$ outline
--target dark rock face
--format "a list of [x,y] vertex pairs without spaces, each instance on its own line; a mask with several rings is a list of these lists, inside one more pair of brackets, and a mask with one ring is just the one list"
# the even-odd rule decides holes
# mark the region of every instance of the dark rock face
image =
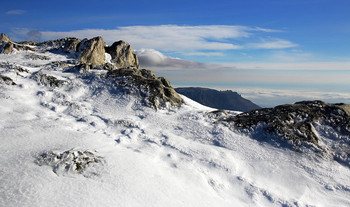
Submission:
[[3,84],[1,83],[8,85],[16,85],[16,83],[10,78],[6,76],[0,75],[0,84]]
[[169,81],[162,77],[157,78],[155,74],[152,71],[144,69],[139,70],[137,69],[119,69],[108,72],[106,78],[114,80],[117,85],[126,88],[131,88],[136,86],[140,96],[146,99],[147,104],[152,106],[157,109],[163,107],[168,102],[173,106],[180,106],[183,102],[182,98],[178,95],[169,82]]
[[197,102],[210,107],[214,108],[227,110],[242,111],[244,112],[256,109],[260,109],[261,107],[242,97],[238,93],[230,91],[219,91],[211,89],[206,88],[190,87],[183,88],[176,88],[175,90],[179,93]]
[[53,88],[62,86],[62,85],[66,83],[66,81],[60,80],[55,77],[46,74],[38,73],[34,73],[32,76],[34,80],[38,81],[41,85],[43,85],[48,86]]
[[106,52],[110,54],[112,58],[111,62],[116,64],[118,68],[129,68],[127,67],[139,69],[140,67],[138,59],[131,45],[124,41],[120,41],[113,43],[110,47],[106,47]]
[[23,44],[28,43],[29,43],[29,45],[33,44],[51,49],[52,50],[61,50],[62,52],[69,53],[73,53],[77,52],[77,45],[82,41],[76,38],[68,37],[67,38],[63,38],[55,40],[52,40],[46,41],[42,43],[35,44],[36,42],[31,41],[23,42]]
[[[335,159],[347,163],[350,167],[350,105],[342,104],[331,104],[320,101],[305,101],[287,105],[281,105],[274,108],[266,108],[239,114],[240,115],[219,118],[221,122],[228,123],[237,129],[253,133],[259,126],[271,137],[275,136],[280,137],[280,141],[288,143],[298,150],[301,146],[308,145],[316,151],[326,152],[332,154]],[[320,134],[324,137],[323,140],[320,140]]]

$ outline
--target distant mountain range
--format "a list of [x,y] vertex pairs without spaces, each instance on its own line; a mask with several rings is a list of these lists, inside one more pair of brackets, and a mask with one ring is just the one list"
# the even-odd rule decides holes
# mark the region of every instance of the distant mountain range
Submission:
[[230,91],[232,90],[220,91],[216,90],[207,88],[195,87],[183,87],[179,88],[176,88],[175,91],[189,98],[206,106],[219,109],[239,111],[246,112],[251,110],[260,109],[261,107],[250,101],[244,98],[236,92]]

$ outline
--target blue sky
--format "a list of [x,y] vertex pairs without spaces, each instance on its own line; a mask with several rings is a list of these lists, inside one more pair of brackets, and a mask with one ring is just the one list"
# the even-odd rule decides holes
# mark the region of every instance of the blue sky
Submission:
[[288,103],[304,99],[320,99],[332,102],[350,102],[350,37],[350,0],[296,0],[196,1],[154,1],[122,1],[86,0],[84,1],[4,1],[0,10],[0,32],[7,33],[17,41],[32,39],[40,41],[68,36],[75,36],[79,38],[91,37],[101,35],[108,45],[120,39],[128,41],[137,52],[144,67],[155,70],[157,74],[167,76],[175,86],[206,86],[221,89],[233,89],[263,106],[270,106],[283,103]]

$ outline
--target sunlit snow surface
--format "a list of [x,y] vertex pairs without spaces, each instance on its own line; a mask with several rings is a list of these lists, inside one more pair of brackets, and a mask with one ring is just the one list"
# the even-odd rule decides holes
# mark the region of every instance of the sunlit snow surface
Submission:
[[[48,56],[50,60],[28,60],[28,51],[10,55],[0,55],[0,62],[15,66],[20,66],[30,72],[20,72],[10,67],[0,66],[0,74],[12,78],[17,85],[13,86],[0,85],[0,206],[240,206],[350,206],[350,170],[336,162],[308,154],[302,154],[287,149],[275,147],[236,133],[219,123],[214,123],[213,115],[209,113],[212,109],[200,105],[184,97],[185,104],[179,108],[170,108],[157,111],[142,104],[138,98],[125,93],[102,78],[105,71],[89,71],[85,74],[81,73],[64,72],[65,68],[60,67],[54,68],[50,67],[50,62],[68,60],[64,55],[49,53],[37,54]],[[69,171],[58,173],[49,165],[39,165],[37,159],[45,152],[63,152],[70,149],[94,152],[105,160],[102,164],[91,166],[93,174],[76,173]],[[33,72],[40,72],[68,82],[56,89],[40,85],[31,77]]]

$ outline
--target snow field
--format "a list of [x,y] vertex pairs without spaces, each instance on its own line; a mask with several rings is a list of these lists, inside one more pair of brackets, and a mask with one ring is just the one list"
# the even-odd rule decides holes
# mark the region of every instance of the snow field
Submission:
[[[188,206],[350,206],[350,169],[335,162],[299,153],[286,149],[274,147],[237,133],[222,124],[215,123],[209,112],[214,110],[184,97],[185,104],[179,108],[162,109],[157,111],[143,105],[138,98],[129,95],[103,80],[104,71],[89,71],[85,74],[64,72],[64,68],[48,69],[50,62],[67,60],[67,56],[45,52],[35,54],[48,56],[50,60],[29,60],[25,51],[14,55],[0,55],[0,62],[7,62],[28,69],[28,73],[0,67],[0,73],[13,79],[17,86],[0,86],[0,167],[0,206]],[[41,153],[51,151],[64,151],[71,149],[89,150],[104,158],[104,164],[96,167],[97,176],[66,172],[57,175],[50,166],[40,166],[35,162]],[[41,72],[68,82],[61,87],[53,88],[37,84],[31,77],[32,72]]]

